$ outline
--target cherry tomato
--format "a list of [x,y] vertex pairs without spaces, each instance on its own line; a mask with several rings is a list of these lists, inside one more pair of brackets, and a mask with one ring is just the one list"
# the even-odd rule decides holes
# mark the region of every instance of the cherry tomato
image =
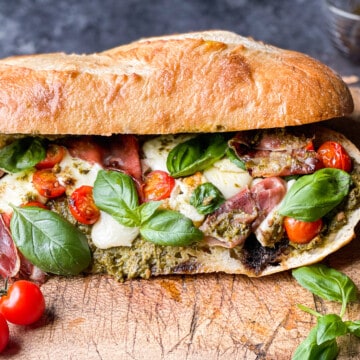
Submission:
[[40,319],[45,310],[45,299],[38,285],[32,282],[25,280],[19,280],[10,285],[5,296],[4,294],[0,300],[0,312],[5,318],[9,322],[19,325],[28,325],[33,323]]
[[307,145],[305,146],[305,150],[309,151],[313,151],[315,150],[314,147],[313,141],[309,141]]
[[54,144],[50,144],[47,150],[46,157],[36,165],[36,168],[40,170],[41,169],[46,169],[51,168],[55,165],[61,162],[65,154],[65,148],[61,146]]
[[30,201],[21,205],[23,207],[39,207],[44,209],[48,209],[45,204],[42,203],[38,201]]
[[2,352],[6,347],[8,343],[9,339],[9,327],[7,322],[4,316],[0,314],[0,352]]
[[309,242],[318,235],[321,229],[323,223],[321,218],[313,222],[307,222],[299,220],[289,217],[284,217],[284,224],[285,230],[290,241],[299,244],[305,244]]
[[144,191],[145,201],[156,201],[164,199],[169,197],[175,185],[175,179],[165,172],[160,170],[156,170],[149,173],[146,178],[145,181]]
[[342,145],[334,141],[327,141],[321,145],[317,152],[321,160],[325,167],[331,168],[335,168],[350,172],[352,167],[352,162],[350,157],[347,152]]
[[87,224],[88,225],[93,224],[99,219],[100,213],[99,209],[95,205],[92,194],[93,190],[91,186],[84,185],[76,189],[71,195],[69,202],[69,208],[71,213],[77,221],[83,224]]
[[51,169],[43,169],[35,172],[33,175],[32,181],[36,189],[39,193],[41,195],[48,198],[55,198],[60,196],[65,193],[66,187],[60,184],[56,176]]

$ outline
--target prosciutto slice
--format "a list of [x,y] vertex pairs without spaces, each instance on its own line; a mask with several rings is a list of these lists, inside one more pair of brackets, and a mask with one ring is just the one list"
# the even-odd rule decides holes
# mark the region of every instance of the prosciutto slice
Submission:
[[97,163],[106,169],[110,169],[122,171],[133,177],[138,183],[142,183],[142,172],[139,151],[139,147],[137,139],[132,135],[115,135],[104,139],[94,136],[83,136],[71,139],[66,141],[65,145],[70,153],[70,155],[92,163]]
[[17,249],[10,233],[9,225],[11,216],[4,213],[0,215],[0,276],[4,278],[15,278],[15,277],[32,280],[39,283],[44,283],[46,279],[46,274],[40,269],[27,260]]
[[5,278],[9,278],[13,277],[17,275],[20,269],[20,258],[18,252],[7,225],[9,218],[6,214],[0,214],[0,273],[1,277]]
[[220,246],[230,248],[243,244],[247,238],[261,223],[276,205],[280,203],[286,192],[286,182],[277,177],[272,177],[261,180],[251,188],[245,187],[238,193],[226,201],[213,213],[208,216],[200,228],[204,232],[205,236],[204,240],[207,245],[212,246]]
[[243,244],[245,240],[251,233],[251,225],[258,215],[256,204],[248,187],[245,187],[238,193],[226,201],[214,212],[207,217],[199,229],[204,232],[205,236],[204,241],[210,246],[220,246],[228,248],[232,248],[240,244]]
[[268,177],[307,174],[314,172],[320,163],[316,152],[309,147],[313,139],[313,137],[293,133],[284,129],[275,129],[264,131],[250,131],[237,133],[234,138],[230,140],[229,144],[234,150],[237,155],[245,164],[246,168],[253,177]]

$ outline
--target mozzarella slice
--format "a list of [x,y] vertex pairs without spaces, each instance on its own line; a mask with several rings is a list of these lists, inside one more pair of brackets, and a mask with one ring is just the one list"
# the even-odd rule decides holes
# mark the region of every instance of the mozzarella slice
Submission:
[[17,173],[5,175],[0,181],[0,212],[12,213],[12,209],[9,204],[16,206],[18,206],[31,200],[45,201],[45,199],[39,195],[32,183],[32,177],[33,171],[25,171]]
[[66,195],[71,195],[72,192],[77,188],[84,185],[93,186],[97,176],[98,172],[102,167],[98,164],[95,163],[93,164],[78,158],[72,158],[67,151],[63,159],[60,163],[60,170],[57,174],[57,177],[62,185],[66,186]]
[[93,226],[91,232],[91,237],[93,242],[95,246],[101,249],[105,249],[113,247],[126,246],[130,247],[134,239],[138,236],[139,232],[139,227],[128,227],[124,226],[115,220],[112,216],[105,212],[101,211],[100,214],[100,218]]
[[237,166],[228,159],[225,158],[216,162],[213,166],[205,170],[204,173],[205,178],[219,189],[226,199],[230,198],[241,190],[244,186],[248,186],[251,184],[252,178],[247,171],[243,170]]
[[168,201],[168,204],[171,209],[178,211],[190,219],[195,223],[200,223],[204,221],[205,216],[198,213],[195,207],[190,204],[190,198],[195,188],[207,180],[199,173],[183,179],[177,179],[175,182],[175,186]]
[[177,145],[196,136],[187,134],[185,135],[166,135],[157,137],[147,141],[143,144],[142,149],[145,157],[143,161],[146,166],[153,170],[157,170],[168,171],[167,169],[166,162],[169,152]]

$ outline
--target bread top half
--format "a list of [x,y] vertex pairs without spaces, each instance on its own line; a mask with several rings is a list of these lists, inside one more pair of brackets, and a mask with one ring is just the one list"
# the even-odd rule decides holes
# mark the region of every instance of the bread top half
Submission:
[[59,53],[10,57],[0,61],[0,134],[84,134],[109,135],[114,133],[157,134],[196,132],[221,132],[301,125],[347,115],[353,111],[353,101],[349,90],[340,77],[327,66],[301,53],[281,49],[226,31],[209,31],[145,39],[95,54],[81,55]]

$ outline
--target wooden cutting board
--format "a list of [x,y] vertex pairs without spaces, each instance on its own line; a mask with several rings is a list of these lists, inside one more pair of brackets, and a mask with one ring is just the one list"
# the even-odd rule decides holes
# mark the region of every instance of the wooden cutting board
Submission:
[[[247,359],[251,360],[270,359],[290,359],[294,350],[307,335],[315,322],[314,318],[298,309],[296,304],[300,303],[321,312],[339,312],[339,305],[317,299],[297,284],[289,272],[258,279],[220,274],[189,277],[185,276],[164,277],[151,280],[136,280],[120,283],[104,276],[79,277],[70,279],[52,278],[42,286],[47,303],[46,315],[36,325],[23,327],[11,326],[11,342],[0,358],[29,360],[34,359],[101,359],[106,360],[125,359],[197,359]],[[327,264],[348,274],[360,289],[360,227],[358,226],[356,239],[326,260]],[[360,147],[360,89],[352,89],[358,106],[357,115],[344,121],[331,122],[330,126],[341,130]],[[338,359],[360,359],[360,340],[351,336],[344,336],[340,343],[341,351]],[[346,317],[360,320],[360,303],[350,304]]]

